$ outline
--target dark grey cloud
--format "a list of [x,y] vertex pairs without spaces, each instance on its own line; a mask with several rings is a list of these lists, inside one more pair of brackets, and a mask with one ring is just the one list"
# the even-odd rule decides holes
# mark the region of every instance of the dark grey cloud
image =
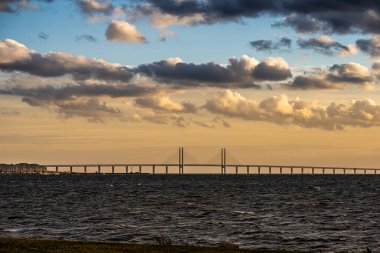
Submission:
[[372,66],[372,71],[373,69],[374,75],[378,78],[380,78],[380,62],[374,62]]
[[[380,33],[380,29],[379,26],[380,22],[379,9],[376,10],[369,8],[365,10],[359,8],[356,10],[351,10],[351,12],[345,12],[340,10],[321,12],[323,13],[312,13],[308,14],[298,13],[293,13],[285,17],[282,21],[274,23],[274,26],[287,26],[292,28],[301,33],[313,33],[317,32],[345,34],[352,33]],[[361,4],[358,0],[357,3]],[[377,5],[376,3],[372,5]]]
[[348,63],[344,64],[335,64],[329,68],[329,70],[328,79],[334,82],[340,82],[358,84],[362,84],[367,82],[371,82],[373,81],[373,77],[369,70],[366,67],[356,63]]
[[174,83],[178,85],[183,85],[191,87],[194,86],[222,86],[230,84],[228,83],[245,82],[250,75],[240,75],[231,68],[226,68],[216,63],[212,62],[204,64],[198,64],[178,62],[174,63],[169,60],[165,60],[161,61],[148,64],[144,64],[137,67],[136,72],[152,77],[161,82]]
[[380,70],[380,62],[374,62],[372,66],[373,69],[376,70]]
[[380,56],[380,37],[379,35],[375,35],[370,39],[360,39],[356,41],[356,45],[362,52],[371,56],[372,57],[376,57]]
[[380,62],[378,61],[376,62],[374,62],[372,66],[372,72],[375,78],[379,81],[380,79]]
[[340,89],[344,88],[341,85],[329,82],[324,76],[312,76],[314,75],[309,76],[305,75],[300,75],[302,76],[296,76],[292,82],[291,81],[290,87],[296,89],[301,89],[306,90],[310,89],[315,90],[321,89],[322,90],[336,89]]
[[252,82],[256,80],[265,81],[270,81],[285,80],[291,76],[289,67],[285,61],[281,58],[268,58],[260,62],[247,56],[243,56],[239,59],[233,58],[229,59],[229,64],[225,66],[212,62],[202,64],[184,63],[181,59],[177,58],[141,65],[136,68],[135,71],[151,77],[161,82],[174,83],[178,85],[191,87],[198,86],[230,87],[241,88],[258,88],[258,86]]
[[286,37],[282,37],[279,41],[280,42],[277,42],[279,46],[288,47],[286,48],[291,48],[291,46],[292,40]]
[[342,51],[344,51],[349,54],[351,48],[331,39],[330,37],[326,36],[321,36],[317,38],[301,39],[297,40],[297,43],[300,48],[305,49],[310,49],[315,51],[315,52],[330,56],[331,56]]
[[345,64],[335,64],[329,67],[325,70],[321,70],[319,73],[307,74],[302,75],[295,77],[293,81],[289,84],[288,88],[297,89],[344,89],[348,85],[357,85],[366,88],[374,82],[374,76],[368,68],[364,66],[357,63],[350,62]]
[[267,81],[280,81],[285,80],[292,77],[292,74],[288,65],[282,58],[267,58],[267,59],[259,63],[254,69],[252,73],[252,74],[255,79]]
[[0,70],[12,72],[13,71],[20,71],[38,76],[47,77],[57,77],[65,75],[70,75],[76,80],[97,79],[107,81],[121,81],[125,82],[130,80],[134,76],[130,69],[121,65],[107,62],[103,60],[92,59],[81,56],[76,56],[66,53],[57,53],[53,52],[45,54],[41,54],[37,52],[30,50],[23,45],[13,40],[7,39],[0,42]]
[[86,118],[89,122],[94,123],[104,123],[105,119],[116,118],[121,118],[123,114],[122,114],[121,110],[108,105],[104,102],[102,102],[95,98],[90,98],[88,99],[84,99],[79,101],[63,102],[54,102],[54,106],[55,110],[59,115],[61,117],[66,118],[81,117]]
[[102,61],[80,57],[62,53],[49,53],[45,55],[42,55],[38,53],[30,53],[31,60],[13,62],[13,63],[0,64],[0,68],[4,71],[20,71],[39,76],[48,77],[59,77],[67,74],[72,75],[74,79],[79,80],[94,79],[114,81],[129,81],[132,77],[131,71],[126,67],[113,65]]
[[38,38],[46,41],[47,40],[49,39],[49,35],[45,33],[41,32],[40,34],[39,32]]
[[[204,1],[190,0],[181,1],[169,0],[148,0],[149,5],[157,9],[163,13],[180,16],[190,16],[196,14],[201,14],[205,17],[204,23],[212,23],[229,20],[235,20],[244,17],[255,17],[263,13],[277,8],[276,5],[276,1],[272,0],[267,1],[255,0],[248,1],[246,0],[208,0]],[[140,8],[145,6],[139,5]]]
[[172,82],[172,80],[176,81],[180,80],[185,81],[196,81],[210,83],[224,83],[238,81],[242,81],[243,77],[235,75],[235,73],[229,69],[225,68],[217,63],[212,62],[204,64],[183,63],[183,62],[172,64],[165,60],[161,61],[148,64],[144,64],[137,67],[137,71],[146,75],[158,78],[164,81]]
[[97,40],[94,36],[86,34],[83,35],[78,36],[77,35],[75,39],[76,41],[80,41],[84,40],[90,42],[97,42]]
[[[325,0],[268,0],[264,1],[258,0],[203,0],[205,1],[191,0],[178,1],[174,0],[149,0],[137,5],[134,10],[138,12],[145,9],[154,9],[156,13],[169,14],[183,19],[197,15],[201,17],[195,23],[214,24],[212,23],[231,21],[239,21],[243,18],[253,18],[263,15],[271,15],[277,17],[285,17],[282,21],[276,22],[274,26],[288,26],[293,28],[299,32],[314,32],[349,33],[355,32],[370,33],[380,33],[380,4],[378,1],[368,0],[356,1],[358,0],[337,0],[333,1]],[[142,15],[152,15],[152,10],[151,13],[142,13]]]
[[[133,82],[152,82],[163,89],[182,89],[198,87],[243,88],[250,88],[259,89],[270,82],[286,81],[293,77],[291,69],[283,58],[269,57],[260,62],[244,54],[241,58],[230,58],[228,64],[224,65],[212,62],[202,64],[186,63],[179,58],[172,58],[131,68],[101,60],[87,58],[82,56],[76,56],[65,53],[56,53],[40,54],[13,40],[7,39],[0,42],[0,71],[18,71],[42,77],[61,77],[67,75],[71,77],[75,83],[96,83],[113,82],[107,86],[97,85],[89,87],[81,85],[63,86],[62,90],[86,94],[93,92],[103,91],[106,96],[126,96],[127,92],[137,91],[142,92],[131,96],[142,96],[147,93],[147,89],[158,89],[133,86]],[[318,75],[305,74],[297,77],[285,87],[301,89],[342,89],[348,84],[360,85],[364,87],[373,86],[374,76],[368,68],[359,64],[350,62],[346,64],[334,65]],[[115,86],[115,84],[124,84],[124,86]],[[58,94],[67,94],[65,91]],[[55,91],[51,86],[50,90]],[[120,93],[125,95],[118,95]]]
[[257,51],[263,51],[270,52],[282,49],[290,49],[291,47],[291,39],[284,37],[279,40],[280,41],[264,40],[258,40],[252,41],[249,43],[251,47]]
[[15,87],[4,89],[0,89],[0,95],[19,96],[23,98],[23,101],[33,106],[58,101],[74,100],[79,97],[100,97],[105,96],[113,98],[124,97],[135,97],[152,95],[159,91],[157,87],[146,87],[134,85],[111,85],[107,84],[99,85],[89,85],[83,84],[81,85],[69,85],[60,87],[48,86],[43,86],[35,88]]
[[278,49],[278,45],[277,47],[273,42],[274,41],[268,40],[255,40],[248,43],[252,46],[252,48],[256,49],[256,51],[266,51],[270,52]]
[[0,12],[16,12],[21,9],[26,9],[31,8],[31,5],[34,1],[34,3],[43,2],[51,2],[54,0],[33,0],[35,1],[29,0],[0,0]]
[[16,6],[21,2],[17,0],[1,0],[0,3],[0,11],[5,12],[15,12],[18,8],[19,10],[19,6]]
[[291,77],[290,69],[287,63],[281,58],[268,57],[261,62],[244,54],[240,59],[230,57],[228,65],[223,65],[213,62],[203,64],[185,63],[179,58],[172,58],[148,64],[143,64],[134,68],[130,68],[117,64],[108,62],[103,60],[87,58],[83,56],[77,56],[66,53],[60,53],[52,52],[45,54],[41,54],[31,50],[16,41],[9,39],[0,42],[0,70],[8,72],[19,71],[30,74],[43,77],[61,77],[65,75],[69,75],[76,81],[92,80],[101,81],[111,81],[129,83],[133,78],[146,77],[150,77],[155,81],[164,84],[169,84],[173,87],[181,88],[188,87],[220,87],[225,88],[229,87],[242,88],[262,88],[254,81],[274,81],[285,80]]
[[309,15],[297,14],[298,13],[293,13],[288,15],[281,21],[275,22],[271,25],[274,27],[291,27],[300,33],[307,33],[320,31],[324,31],[328,29],[328,25],[324,24],[319,20],[314,18]]
[[145,87],[134,85],[87,85],[83,84],[81,85],[69,85],[60,87],[48,86],[43,86],[35,88],[15,87],[4,89],[0,89],[0,95],[17,96],[21,97],[23,102],[31,106],[45,108],[56,112],[61,117],[67,118],[78,117],[84,117],[90,122],[102,122],[108,118],[120,118],[123,116],[120,110],[107,105],[99,100],[100,98],[105,97],[117,98],[122,97],[135,97],[153,95],[159,90],[155,87]]

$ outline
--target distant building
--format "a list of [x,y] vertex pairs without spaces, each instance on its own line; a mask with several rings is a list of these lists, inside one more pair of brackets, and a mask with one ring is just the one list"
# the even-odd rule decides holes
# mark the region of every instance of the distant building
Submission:
[[45,173],[47,172],[47,168],[44,166],[43,166],[36,164],[20,163],[18,164],[0,164],[0,174],[17,174],[21,173],[32,174],[40,174]]

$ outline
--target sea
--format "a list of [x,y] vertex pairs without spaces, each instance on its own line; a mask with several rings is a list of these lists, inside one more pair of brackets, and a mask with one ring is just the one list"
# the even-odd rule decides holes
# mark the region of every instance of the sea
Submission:
[[380,175],[191,175],[165,175],[133,174],[120,175],[82,174],[66,174],[62,175],[0,175],[0,237],[48,238],[70,240],[139,243],[156,243],[159,237],[176,244],[216,246],[224,242],[230,242],[247,249],[280,249],[319,252],[366,252],[367,248],[373,252],[380,252]]

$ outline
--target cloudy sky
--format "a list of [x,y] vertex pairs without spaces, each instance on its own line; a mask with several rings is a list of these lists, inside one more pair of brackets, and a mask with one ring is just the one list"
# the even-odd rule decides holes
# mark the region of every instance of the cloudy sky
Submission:
[[380,67],[380,3],[372,0],[173,0],[0,0],[0,158],[2,162],[62,163],[148,161],[165,162],[181,145],[201,161],[217,153],[220,147],[226,147],[237,161],[255,163],[360,166],[380,167],[380,98],[379,89]]

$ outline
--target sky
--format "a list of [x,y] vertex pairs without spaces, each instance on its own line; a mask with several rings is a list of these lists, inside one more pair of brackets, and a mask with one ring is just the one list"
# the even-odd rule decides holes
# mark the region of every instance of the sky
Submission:
[[190,155],[201,163],[217,155],[223,146],[228,149],[228,159],[243,163],[297,165],[380,167],[380,98],[379,89],[380,67],[380,4],[370,0],[266,0],[64,0],[0,0],[0,163],[30,162],[43,164],[84,163],[165,162],[172,159],[180,146],[185,148],[185,161]]

